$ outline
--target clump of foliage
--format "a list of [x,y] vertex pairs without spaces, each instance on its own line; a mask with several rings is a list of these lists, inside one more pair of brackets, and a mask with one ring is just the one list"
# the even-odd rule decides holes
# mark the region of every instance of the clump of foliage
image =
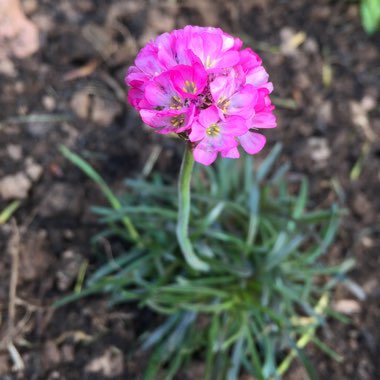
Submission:
[[340,358],[316,336],[316,332],[330,316],[338,317],[329,307],[331,292],[335,284],[342,280],[353,264],[350,260],[338,266],[325,266],[321,260],[334,240],[340,219],[337,206],[322,210],[314,210],[309,199],[307,178],[290,174],[288,164],[276,164],[281,149],[278,144],[259,166],[248,156],[238,161],[218,160],[214,167],[196,166],[192,181],[192,204],[190,217],[189,236],[196,253],[209,267],[209,271],[197,271],[186,262],[176,237],[177,207],[177,188],[156,175],[149,181],[141,179],[126,180],[127,192],[118,198],[88,163],[66,148],[62,148],[62,153],[96,182],[110,203],[110,207],[92,207],[105,229],[96,238],[116,237],[124,242],[126,251],[88,276],[84,289],[61,300],[59,305],[90,294],[106,293],[113,305],[132,301],[155,312],[162,322],[153,331],[143,333],[141,348],[152,352],[143,379],[171,379],[191,361],[195,358],[204,362],[204,380],[236,380],[242,371],[250,374],[256,379],[280,379],[295,357],[303,363],[311,379],[316,377],[303,349],[310,342],[335,358]]

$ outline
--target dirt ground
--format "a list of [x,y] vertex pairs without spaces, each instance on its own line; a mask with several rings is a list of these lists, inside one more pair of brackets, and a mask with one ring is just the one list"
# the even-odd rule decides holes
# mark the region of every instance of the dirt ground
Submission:
[[[130,355],[139,335],[150,322],[151,314],[129,305],[109,310],[105,299],[89,298],[53,311],[49,305],[74,289],[80,271],[91,271],[100,259],[114,255],[108,241],[95,253],[88,241],[101,228],[89,210],[91,205],[104,203],[95,186],[58,153],[59,143],[69,146],[88,159],[116,190],[121,189],[123,178],[138,176],[152,152],[162,151],[153,169],[171,176],[178,169],[182,146],[179,142],[156,135],[142,127],[138,116],[126,103],[126,90],[123,79],[139,48],[157,34],[190,24],[218,26],[242,39],[262,56],[275,87],[273,98],[277,105],[278,129],[267,134],[269,143],[261,155],[265,156],[274,142],[281,141],[284,147],[283,158],[290,160],[294,172],[305,173],[311,178],[313,206],[326,205],[339,200],[347,210],[337,241],[326,260],[332,265],[352,256],[356,261],[356,267],[350,274],[353,283],[348,287],[340,287],[334,294],[333,307],[352,318],[350,323],[332,322],[320,331],[320,337],[344,359],[339,363],[314,349],[308,351],[321,379],[344,380],[380,380],[380,255],[380,107],[380,35],[369,37],[362,31],[357,3],[351,1],[305,0],[152,0],[148,1],[64,0],[23,0],[26,15],[39,29],[40,47],[37,53],[26,59],[3,59],[0,63],[0,211],[16,198],[22,201],[11,222],[0,225],[0,380],[140,379],[145,358]],[[11,259],[19,254],[18,291],[13,299],[15,314],[9,306],[9,288],[15,272]],[[295,365],[287,376],[289,380],[299,380],[307,378],[300,366]],[[201,363],[195,363],[180,379],[196,379]],[[12,341],[20,357],[6,350]]]

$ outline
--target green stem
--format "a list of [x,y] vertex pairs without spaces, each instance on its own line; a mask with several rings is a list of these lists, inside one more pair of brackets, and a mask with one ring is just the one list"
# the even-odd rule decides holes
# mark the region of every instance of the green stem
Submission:
[[194,161],[190,143],[187,142],[180,171],[178,183],[178,216],[176,233],[178,242],[182,252],[189,266],[196,270],[206,271],[210,268],[207,264],[199,259],[194,252],[189,236],[190,200],[191,202],[190,187],[191,177]]

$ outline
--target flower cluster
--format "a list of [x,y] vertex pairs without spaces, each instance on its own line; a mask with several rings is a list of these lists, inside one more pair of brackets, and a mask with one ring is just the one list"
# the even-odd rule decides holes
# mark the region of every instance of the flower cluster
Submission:
[[193,143],[194,160],[209,166],[217,157],[219,152],[222,157],[239,158],[239,143],[248,154],[255,154],[262,149],[266,141],[265,137],[255,130],[262,128],[276,128],[276,119],[272,112],[274,108],[269,97],[273,87],[263,66],[261,58],[249,48],[241,50],[242,41],[227,34],[220,29],[208,27],[187,26],[183,29],[163,34],[147,44],[139,53],[134,64],[128,71],[126,82],[130,87],[128,98],[130,104],[138,110],[144,122],[160,134],[176,133],[186,137]]

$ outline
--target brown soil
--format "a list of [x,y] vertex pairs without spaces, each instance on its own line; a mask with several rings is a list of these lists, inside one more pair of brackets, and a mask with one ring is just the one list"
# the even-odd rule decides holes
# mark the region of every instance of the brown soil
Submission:
[[[130,356],[139,334],[150,323],[151,315],[130,305],[110,310],[105,300],[94,297],[70,304],[53,312],[49,305],[73,289],[80,270],[86,262],[90,271],[101,258],[112,256],[106,241],[101,252],[94,252],[88,240],[101,229],[88,209],[91,205],[104,203],[95,186],[59,155],[58,144],[65,144],[84,155],[116,190],[122,188],[122,179],[139,174],[153,150],[162,147],[162,152],[153,169],[169,175],[178,169],[182,145],[177,141],[162,138],[144,129],[135,112],[126,105],[123,78],[137,51],[145,42],[159,33],[190,24],[219,26],[243,40],[261,55],[274,83],[279,127],[268,134],[269,145],[262,154],[264,158],[275,141],[281,141],[284,146],[283,159],[289,159],[295,172],[305,173],[311,178],[313,204],[324,206],[338,199],[348,208],[336,243],[327,259],[328,263],[337,263],[348,257],[356,258],[356,266],[350,275],[356,286],[353,291],[341,286],[334,294],[334,307],[351,317],[349,324],[333,322],[319,332],[323,340],[344,358],[340,364],[311,348],[309,353],[321,379],[380,380],[380,288],[378,270],[380,262],[380,198],[378,189],[380,178],[380,73],[379,34],[369,38],[361,28],[357,4],[349,1],[266,0],[118,1],[92,0],[24,0],[23,4],[28,17],[40,30],[40,50],[25,60],[10,59],[0,62],[0,211],[16,196],[23,200],[12,221],[0,226],[0,355],[0,380],[25,379],[29,380],[126,379],[140,379],[145,359]],[[11,252],[19,252],[20,264],[14,319],[9,320],[8,295],[12,271]],[[25,369],[11,370],[15,363],[6,348],[12,321],[15,326],[13,340]],[[287,378],[297,380],[306,378],[301,368],[296,364]],[[188,379],[196,378],[197,365],[193,364]]]

